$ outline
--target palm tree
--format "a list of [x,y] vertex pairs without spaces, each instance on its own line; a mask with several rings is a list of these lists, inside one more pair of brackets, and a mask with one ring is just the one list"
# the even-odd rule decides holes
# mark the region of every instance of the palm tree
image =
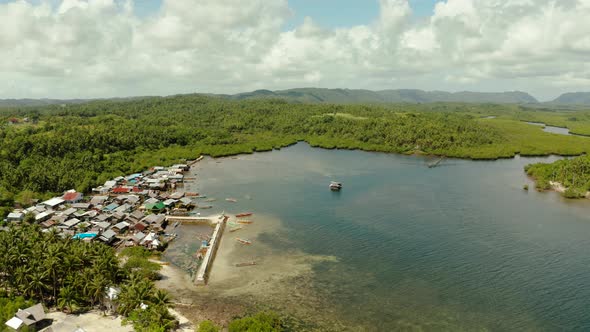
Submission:
[[57,297],[57,293],[59,288],[59,280],[61,273],[60,269],[61,265],[61,255],[58,254],[57,250],[55,250],[56,246],[50,246],[48,252],[48,256],[45,262],[45,268],[47,269],[52,285],[52,292],[54,301]]
[[152,296],[151,300],[152,304],[157,305],[161,305],[165,307],[171,307],[172,303],[170,295],[166,291],[159,289],[157,289]]
[[25,288],[29,281],[30,270],[31,269],[24,265],[18,265],[14,271],[13,276],[14,274],[14,287],[17,291],[21,292],[25,292]]
[[108,286],[108,282],[103,275],[95,275],[89,284],[86,291],[87,291],[86,296],[90,299],[92,307],[103,298],[105,294],[105,290]]
[[70,286],[65,286],[60,289],[59,297],[57,302],[58,306],[61,310],[67,309],[68,312],[71,313],[73,312],[74,306],[78,305],[77,294],[74,288]]
[[151,308],[151,321],[156,322],[159,328],[163,331],[168,331],[174,329],[178,324],[177,320],[171,315],[166,306],[156,305]]
[[49,232],[45,233],[45,240],[49,243],[51,244],[59,242],[62,239],[59,237],[59,233],[56,228],[52,228]]
[[47,282],[47,278],[48,272],[46,271],[35,271],[30,274],[30,278],[29,282],[26,286],[26,290],[29,292],[31,297],[36,297],[40,298],[42,303],[44,303],[44,293],[48,288]]
[[119,312],[126,316],[140,305],[143,301],[149,302],[154,290],[154,284],[150,281],[133,274],[128,282],[122,288],[121,293],[119,296]]

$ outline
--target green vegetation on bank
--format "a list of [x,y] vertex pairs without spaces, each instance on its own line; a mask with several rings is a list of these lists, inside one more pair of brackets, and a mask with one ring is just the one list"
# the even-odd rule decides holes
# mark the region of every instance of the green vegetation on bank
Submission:
[[198,327],[197,332],[218,332],[220,331],[220,327],[217,326],[212,322],[208,320],[205,320],[200,323]]
[[[32,199],[74,188],[84,192],[113,177],[144,170],[150,166],[168,164],[184,159],[196,158],[200,154],[219,156],[270,150],[303,141],[317,147],[351,149],[411,154],[420,153],[443,155],[462,158],[489,159],[511,157],[518,153],[525,155],[544,155],[548,154],[577,155],[590,152],[590,138],[544,133],[539,127],[527,124],[522,121],[543,121],[555,125],[567,126],[580,133],[590,134],[590,113],[583,111],[567,111],[553,112],[514,105],[470,104],[447,103],[367,105],[291,104],[283,100],[233,100],[195,95],[125,100],[97,101],[80,104],[57,105],[0,109],[0,206],[12,206],[16,202],[27,206]],[[9,209],[2,209],[0,217],[4,216]],[[485,118],[494,114],[494,119]]]
[[261,312],[254,315],[245,317],[240,319],[236,319],[229,324],[229,332],[280,332],[285,330],[283,322],[280,316],[273,312]]
[[[126,317],[138,331],[168,331],[176,326],[176,322],[166,309],[170,303],[170,297],[166,292],[156,289],[152,281],[146,277],[142,267],[122,268],[113,248],[96,242],[87,243],[79,240],[64,239],[54,232],[43,233],[37,225],[29,225],[25,223],[18,226],[12,226],[0,233],[0,288],[10,300],[11,309],[5,309],[12,312],[15,307],[21,308],[24,304],[19,297],[33,301],[43,303],[45,307],[54,307],[68,313],[77,313],[103,306],[108,287],[121,287],[121,292],[118,299],[118,312]],[[142,303],[148,306],[145,310],[140,307]],[[3,316],[11,312],[0,311]],[[5,300],[0,297],[0,304]],[[141,257],[138,253],[133,257]]]
[[[0,109],[0,219],[16,204],[31,205],[34,198],[46,198],[72,188],[85,192],[111,178],[144,170],[155,165],[165,165],[202,155],[220,156],[271,150],[304,141],[316,147],[352,149],[410,154],[421,153],[466,158],[488,159],[511,157],[518,153],[525,155],[578,155],[590,152],[590,137],[568,136],[546,133],[541,128],[523,122],[532,121],[567,127],[578,133],[590,135],[590,111],[553,111],[509,105],[439,103],[429,104],[367,105],[291,104],[277,99],[234,101],[220,98],[189,95],[163,98],[150,98],[122,101],[101,101],[71,105]],[[159,265],[148,260],[151,254],[140,248],[125,249],[118,258],[112,249],[101,244],[63,239],[52,233],[42,233],[38,227],[24,223],[0,234],[0,284],[0,308],[10,308],[0,312],[9,316],[28,301],[39,301],[67,312],[81,312],[94,307],[103,299],[106,286],[121,287],[118,312],[139,331],[168,331],[177,324],[167,309],[171,302],[169,295],[155,288],[153,282],[158,276]],[[539,189],[549,189],[549,181],[559,182],[568,188],[566,197],[579,197],[590,189],[590,157],[581,157],[550,164],[527,165],[526,172],[536,179]],[[229,331],[282,331],[284,321],[273,313],[261,313],[233,321],[229,327]],[[206,324],[201,329],[213,331],[217,326]]]
[[[24,223],[0,232],[0,313],[0,321],[4,322],[13,317],[17,310],[26,308],[40,301],[47,308],[56,308],[67,313],[76,314],[99,308],[105,309],[109,302],[106,298],[108,287],[115,287],[121,291],[113,302],[118,314],[124,315],[124,323],[133,325],[135,332],[172,331],[179,324],[168,310],[172,303],[172,299],[168,293],[155,287],[153,280],[158,277],[159,265],[150,261],[151,252],[141,247],[136,247],[124,249],[119,260],[113,248],[96,242],[87,243],[79,240],[64,239],[53,232],[43,233],[38,226]],[[282,320],[277,314],[264,312],[236,320],[230,324],[230,331],[282,331]],[[204,323],[203,331],[214,331],[215,325]],[[2,324],[0,331],[5,331]]]
[[550,182],[558,182],[566,188],[564,196],[570,198],[580,198],[585,197],[586,193],[590,190],[590,156],[581,156],[576,158],[560,160],[550,164],[542,163],[527,165],[525,169],[528,175],[535,179],[537,189],[542,190],[548,190],[552,187]]
[[[230,322],[228,329],[229,332],[276,332],[289,331],[290,329],[286,328],[283,318],[274,312],[263,311],[252,315],[248,315],[240,318],[237,318]],[[217,332],[221,331],[221,328],[210,321],[206,320],[200,323],[197,330],[199,332]]]

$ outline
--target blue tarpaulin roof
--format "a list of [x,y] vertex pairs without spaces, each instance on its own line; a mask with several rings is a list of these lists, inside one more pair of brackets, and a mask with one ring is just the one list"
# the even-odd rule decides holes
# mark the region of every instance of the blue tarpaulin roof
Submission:
[[97,234],[95,233],[79,233],[81,234],[77,234],[72,237],[74,239],[78,239],[93,238],[97,236]]

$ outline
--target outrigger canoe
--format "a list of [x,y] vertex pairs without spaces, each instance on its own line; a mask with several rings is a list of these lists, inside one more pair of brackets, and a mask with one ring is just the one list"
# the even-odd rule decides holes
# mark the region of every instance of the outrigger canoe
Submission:
[[240,267],[253,266],[258,264],[254,261],[250,262],[248,262],[240,263],[236,264],[236,267]]
[[252,242],[249,240],[238,238],[235,239],[242,244],[246,245],[250,245]]

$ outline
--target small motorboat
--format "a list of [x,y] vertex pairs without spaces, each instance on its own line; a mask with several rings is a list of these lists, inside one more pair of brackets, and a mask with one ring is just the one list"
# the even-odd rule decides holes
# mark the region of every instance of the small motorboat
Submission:
[[252,262],[248,262],[240,263],[236,264],[236,267],[240,267],[253,266],[258,264],[254,261],[250,261]]
[[251,241],[246,239],[236,238],[237,241],[242,244],[246,245],[250,245],[252,243]]
[[333,191],[340,191],[342,188],[342,183],[338,182],[336,182],[332,181],[329,186],[329,188]]
[[253,213],[239,213],[241,214],[236,214],[236,216],[237,218],[248,217],[253,215]]
[[238,220],[237,223],[240,224],[251,224],[254,222],[250,220]]
[[242,226],[237,226],[239,227],[233,227],[229,228],[229,232],[234,232],[239,230],[243,228]]
[[237,199],[233,198],[226,198],[226,201],[234,203],[237,202]]

